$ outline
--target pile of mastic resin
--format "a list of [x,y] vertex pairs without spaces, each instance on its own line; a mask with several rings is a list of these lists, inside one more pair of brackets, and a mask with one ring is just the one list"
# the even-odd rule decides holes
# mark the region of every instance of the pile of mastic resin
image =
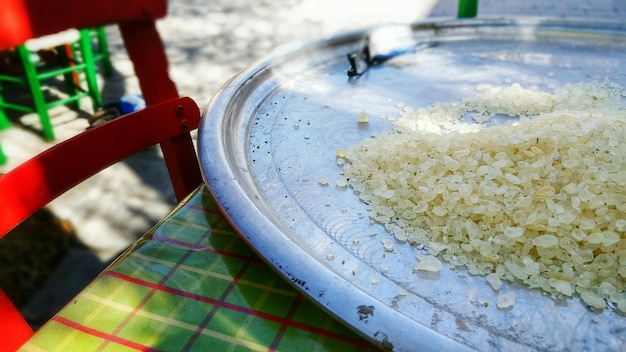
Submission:
[[460,102],[440,103],[418,110],[404,108],[392,131],[380,133],[356,145],[337,151],[337,156],[343,168],[342,178],[368,206],[370,219],[385,226],[398,240],[427,246],[430,255],[421,257],[422,270],[437,270],[442,266],[437,257],[445,260],[452,267],[466,267],[470,273],[485,275],[494,289],[498,289],[502,280],[522,282],[529,287],[541,289],[554,298],[578,295],[589,306],[600,310],[608,305],[626,313],[626,111],[622,102],[624,91],[619,85],[604,82],[567,85],[550,93],[522,88],[518,83],[506,88],[480,88],[477,96]]

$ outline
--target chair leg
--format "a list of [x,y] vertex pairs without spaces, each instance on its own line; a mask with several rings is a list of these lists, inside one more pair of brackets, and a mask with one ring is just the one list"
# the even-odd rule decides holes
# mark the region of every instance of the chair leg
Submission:
[[460,18],[469,18],[476,17],[478,8],[478,0],[459,0],[458,5],[457,17]]
[[[63,73],[64,81],[67,92],[70,97],[77,95],[79,92],[78,88],[80,85],[80,80],[79,75],[77,71],[70,72]],[[63,66],[75,66],[76,54],[73,49],[71,44],[66,44],[56,48],[59,54],[59,57]],[[71,104],[76,109],[80,108],[80,103],[81,102],[77,101]]]
[[4,110],[0,108],[0,130],[5,130],[10,128],[10,123],[9,119]]
[[110,77],[113,73],[113,66],[110,57],[110,53],[108,47],[108,42],[104,25],[95,28],[96,36],[97,40],[98,54],[99,60],[101,61],[103,70],[103,76]]
[[80,40],[79,44],[82,57],[85,68],[85,73],[87,85],[90,97],[91,97],[94,111],[95,111],[102,107],[102,98],[99,90],[96,73],[92,47],[91,46],[91,37],[89,30],[83,29],[80,32]]
[[2,148],[2,146],[0,143],[0,165],[3,165],[7,163],[8,159],[8,158],[4,152]]
[[3,340],[0,349],[4,351],[13,351],[18,349],[34,334],[30,327],[5,293],[0,289],[0,329],[3,333]]
[[24,67],[24,71],[31,91],[36,111],[39,117],[45,139],[50,140],[54,140],[55,136],[48,111],[48,110],[39,79],[38,78],[34,62],[32,60],[31,54],[25,45],[19,45],[18,50]]
[[8,117],[6,113],[2,107],[4,104],[4,100],[2,94],[2,85],[0,82],[0,130],[5,130],[9,128],[10,128],[10,122]]

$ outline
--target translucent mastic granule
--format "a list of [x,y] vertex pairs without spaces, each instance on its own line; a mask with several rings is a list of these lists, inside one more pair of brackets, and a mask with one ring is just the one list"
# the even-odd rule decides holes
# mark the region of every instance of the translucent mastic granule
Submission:
[[[626,110],[622,102],[625,90],[612,83],[582,83],[562,87],[551,92],[524,89],[519,83],[503,88],[481,88],[480,95],[458,102],[436,103],[426,109],[403,108],[391,131],[378,134],[356,145],[334,151],[342,161],[343,174],[337,183],[350,186],[366,204],[371,221],[382,224],[399,241],[415,245],[426,244],[431,256],[418,258],[415,270],[439,271],[442,258],[454,267],[465,267],[473,274],[488,275],[488,283],[497,291],[501,280],[517,281],[546,292],[554,299],[577,294],[591,307],[604,308],[607,300],[624,312],[624,298],[613,292],[626,292],[626,190]],[[483,124],[496,115],[515,117],[504,122]],[[501,306],[511,307],[515,298],[501,293]],[[384,251],[393,251],[393,240],[382,241]],[[459,122],[467,114],[471,114],[475,123]]]

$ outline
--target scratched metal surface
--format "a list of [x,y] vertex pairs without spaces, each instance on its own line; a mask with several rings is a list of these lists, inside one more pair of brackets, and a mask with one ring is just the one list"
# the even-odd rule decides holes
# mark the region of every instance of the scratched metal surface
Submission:
[[[421,275],[414,272],[416,248],[396,242],[393,253],[385,252],[380,239],[392,237],[379,225],[370,223],[365,206],[351,190],[334,186],[341,169],[335,162],[335,149],[359,143],[374,133],[391,129],[391,122],[378,116],[399,116],[398,102],[418,109],[437,101],[453,101],[475,95],[475,85],[485,83],[503,87],[515,82],[544,89],[570,83],[609,79],[626,87],[626,31],[622,24],[568,22],[540,19],[485,19],[412,24],[411,30],[414,42],[438,44],[399,56],[349,79],[347,54],[360,50],[363,38],[371,29],[340,35],[275,54],[227,82],[209,103],[199,130],[199,154],[206,181],[226,215],[246,240],[275,268],[320,305],[384,349],[407,350],[596,350],[623,350],[626,346],[626,318],[610,308],[598,313],[586,309],[577,297],[556,302],[537,291],[506,282],[500,292],[515,291],[517,304],[507,311],[496,308],[496,294],[481,276],[473,276],[462,270],[450,270],[447,266],[437,275]],[[368,125],[357,125],[356,115],[363,110],[371,115]],[[320,185],[321,178],[328,178],[329,186]]]

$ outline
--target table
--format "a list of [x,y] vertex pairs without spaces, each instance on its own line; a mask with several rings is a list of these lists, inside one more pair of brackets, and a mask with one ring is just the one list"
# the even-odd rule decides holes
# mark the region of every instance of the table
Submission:
[[295,351],[373,351],[377,349],[303,296],[259,258],[234,230],[222,214],[208,189],[203,184],[164,219],[149,231],[36,333],[21,350],[28,351],[122,351],[131,350],[154,351]]

